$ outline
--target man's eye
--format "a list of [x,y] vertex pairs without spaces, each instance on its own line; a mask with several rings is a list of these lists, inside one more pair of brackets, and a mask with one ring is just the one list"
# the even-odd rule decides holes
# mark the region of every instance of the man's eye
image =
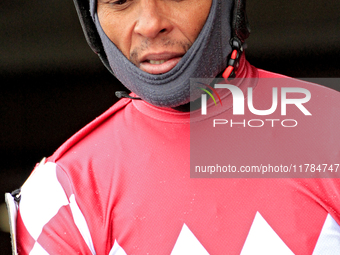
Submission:
[[126,0],[119,0],[117,1],[113,1],[112,4],[117,5],[122,5],[126,3],[128,1]]
[[134,1],[135,0],[97,0],[100,1],[106,1],[102,3],[104,4],[108,4],[109,7],[114,11],[122,11],[127,9]]

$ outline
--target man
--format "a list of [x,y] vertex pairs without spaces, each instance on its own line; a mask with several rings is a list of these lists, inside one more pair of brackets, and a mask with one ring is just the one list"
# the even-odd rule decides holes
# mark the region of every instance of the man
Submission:
[[[129,1],[91,0],[89,7],[82,1],[75,1],[89,42],[112,73],[132,92],[130,96],[120,93],[124,98],[102,115],[76,134],[47,159],[40,162],[19,192],[14,195],[19,204],[16,230],[18,254],[313,254],[337,254],[340,250],[340,221],[339,180],[330,178],[326,179],[281,178],[276,172],[286,174],[286,165],[304,174],[308,170],[311,175],[321,165],[327,174],[336,172],[339,162],[339,135],[337,131],[339,95],[323,88],[257,69],[249,64],[242,53],[242,44],[248,35],[243,1],[221,0],[187,0],[179,1],[147,0]],[[190,86],[190,78],[234,77],[228,91],[218,91],[204,82],[200,83],[206,93],[219,96],[220,106],[207,102],[208,115],[197,109],[188,110],[188,103],[201,100],[203,110],[205,94],[197,93],[197,87]],[[232,174],[236,172],[243,173],[251,169],[251,164],[272,173],[274,178],[226,178],[207,178],[215,172]],[[218,166],[227,162],[214,161],[215,168],[192,170],[193,166],[203,166],[205,158],[221,161],[221,157],[231,164],[230,170]],[[247,93],[249,111],[245,111],[237,102]],[[281,111],[276,111],[278,94],[276,89],[281,91]],[[265,104],[269,94],[274,96],[272,106]],[[310,94],[319,96],[320,101],[310,101]],[[287,98],[289,92],[300,95],[296,98]],[[270,114],[269,118],[258,117]],[[327,136],[320,128],[328,131]],[[224,124],[231,124],[227,130]]]

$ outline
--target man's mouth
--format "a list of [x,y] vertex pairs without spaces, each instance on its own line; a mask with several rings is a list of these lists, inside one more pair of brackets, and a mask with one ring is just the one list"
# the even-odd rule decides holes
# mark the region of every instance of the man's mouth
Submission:
[[147,61],[151,64],[153,64],[157,65],[162,64],[168,60],[159,60],[161,61],[154,60],[149,60]]
[[180,53],[160,53],[158,54],[148,54],[142,57],[139,66],[140,69],[148,73],[153,74],[162,74],[167,72],[174,68],[180,60],[184,54]]

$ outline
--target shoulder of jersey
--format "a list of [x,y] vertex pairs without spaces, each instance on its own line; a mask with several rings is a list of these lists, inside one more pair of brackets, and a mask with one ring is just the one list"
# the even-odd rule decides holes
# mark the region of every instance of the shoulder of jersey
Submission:
[[122,99],[121,99],[101,115],[88,124],[76,133],[57,149],[54,154],[50,157],[49,157],[47,161],[51,162],[55,162],[75,144],[81,140],[89,134],[94,130],[102,123],[117,112],[121,110],[132,101],[130,100],[132,99],[124,98]]

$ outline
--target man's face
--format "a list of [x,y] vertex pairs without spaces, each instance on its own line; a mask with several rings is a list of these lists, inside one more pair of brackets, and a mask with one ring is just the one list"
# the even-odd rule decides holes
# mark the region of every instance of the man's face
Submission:
[[105,33],[110,39],[132,63],[144,71],[153,74],[159,74],[168,72],[179,62],[181,58],[188,50],[194,42],[204,25],[209,13],[212,2],[212,0],[98,0],[97,11],[100,23]]

